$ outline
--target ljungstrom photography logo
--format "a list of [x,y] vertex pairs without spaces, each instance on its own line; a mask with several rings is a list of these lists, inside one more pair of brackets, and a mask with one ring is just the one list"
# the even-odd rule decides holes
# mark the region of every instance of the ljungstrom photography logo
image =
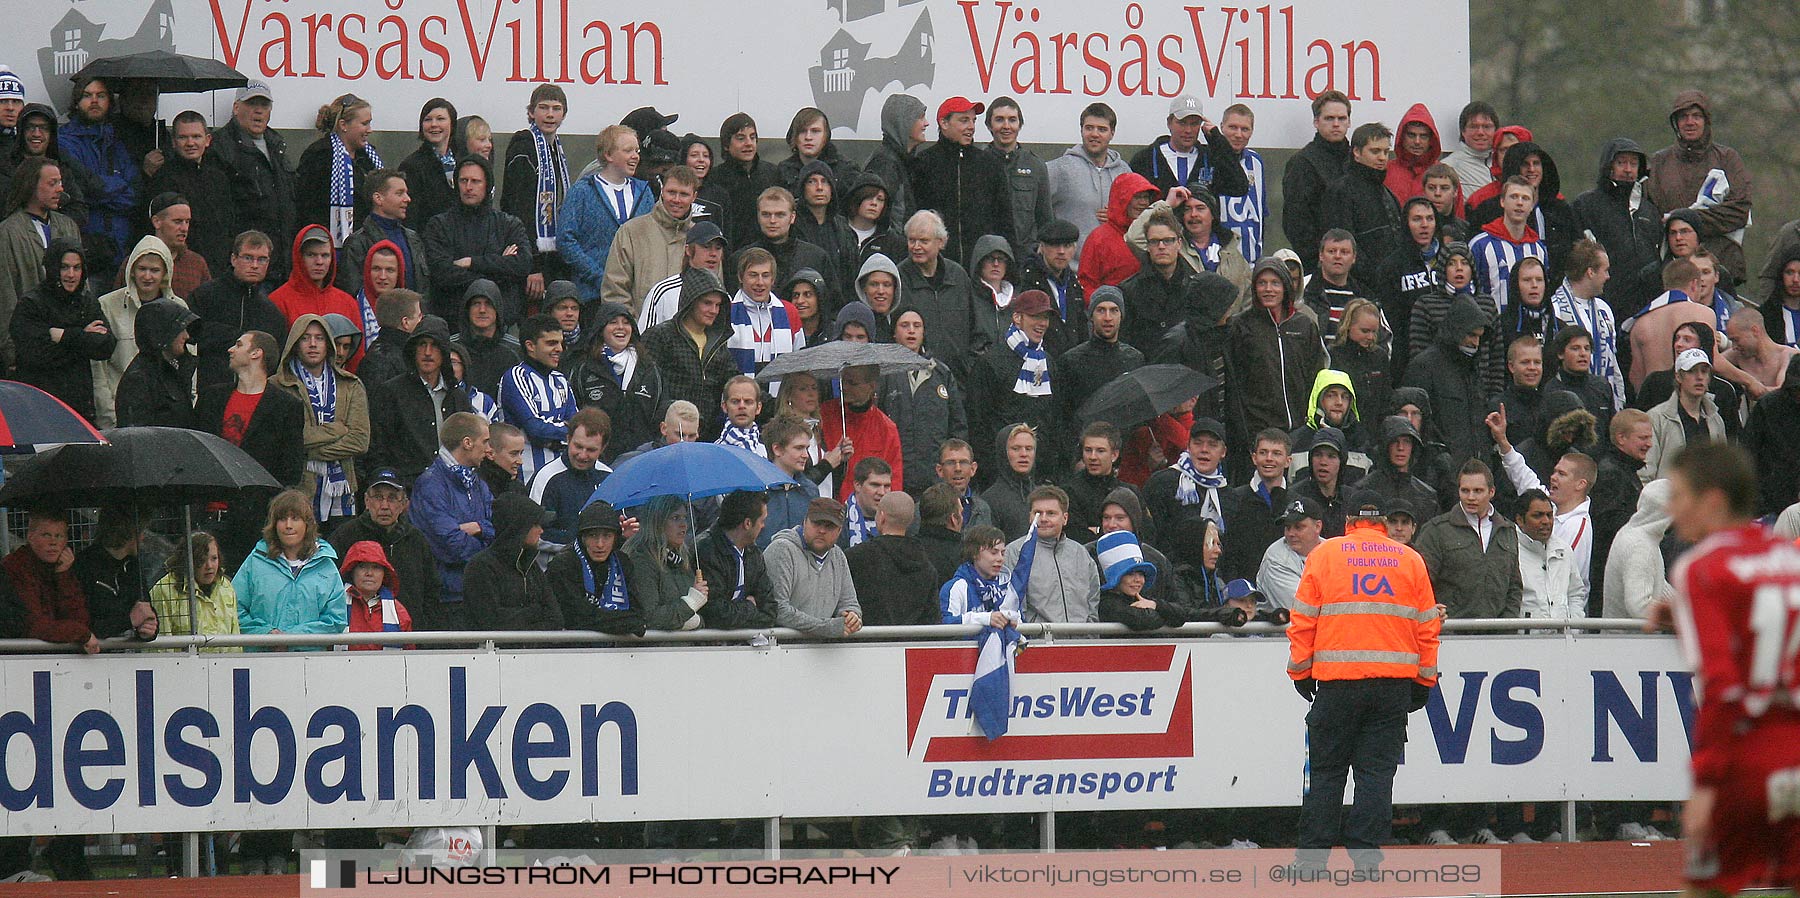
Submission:
[[44,46],[37,51],[40,73],[52,108],[65,109],[73,89],[69,78],[94,59],[154,50],[175,51],[173,0],[152,0],[134,33],[118,39],[102,37],[110,23],[92,21],[74,4],[81,0],[73,0],[69,9],[50,29]]
[[356,861],[349,859],[312,859],[309,865],[309,886],[314,889],[344,889],[355,888],[357,884],[357,870]]
[[896,33],[910,11],[906,8],[920,4],[923,0],[825,0],[826,8],[837,13],[841,26],[820,50],[820,63],[808,69],[815,106],[825,112],[834,128],[860,129],[861,111],[867,94],[897,82],[902,89],[932,86],[935,73],[935,37],[928,8],[921,8],[909,31],[890,56],[870,58],[874,45],[859,40],[849,29],[871,36],[889,36]]

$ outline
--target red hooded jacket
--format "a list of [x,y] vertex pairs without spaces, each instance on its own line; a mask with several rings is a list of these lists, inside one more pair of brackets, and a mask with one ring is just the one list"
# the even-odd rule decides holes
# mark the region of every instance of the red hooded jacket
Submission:
[[1146,192],[1159,196],[1160,192],[1149,180],[1133,171],[1116,176],[1110,189],[1108,207],[1108,220],[1097,227],[1083,244],[1078,269],[1079,280],[1085,289],[1084,295],[1091,296],[1101,286],[1117,286],[1140,270],[1142,262],[1125,242],[1125,233],[1133,222],[1128,213],[1131,197]]
[[[346,550],[340,564],[340,571],[346,582],[346,600],[348,604],[348,633],[383,632],[380,602],[371,603],[358,596],[350,582],[351,573],[358,564],[377,564],[384,568],[383,591],[397,597],[399,590],[399,578],[396,570],[389,561],[379,542],[364,540],[352,544]],[[395,603],[401,631],[408,632],[413,630],[412,618],[407,608],[396,599]],[[377,650],[385,647],[379,645],[365,644],[350,646],[351,650]],[[407,644],[404,648],[415,647]]]
[[[1402,206],[1410,199],[1423,194],[1424,172],[1438,162],[1442,155],[1441,141],[1437,127],[1427,107],[1422,103],[1415,103],[1402,118],[1393,138],[1394,154],[1386,170],[1385,185]],[[1404,149],[1404,134],[1408,126],[1415,122],[1423,124],[1430,132],[1430,143],[1426,153],[1416,156],[1408,155]]]
[[[302,257],[303,240],[309,232],[317,231],[329,238],[329,233],[321,224],[306,225],[296,234],[291,250],[291,268],[287,282],[270,294],[270,300],[285,316],[290,326],[302,315],[311,314],[324,315],[334,313],[344,316],[361,327],[360,310],[354,298],[333,285],[336,265],[335,254],[324,280],[325,286],[316,285],[306,275]],[[353,371],[361,356],[361,349],[346,368]]]

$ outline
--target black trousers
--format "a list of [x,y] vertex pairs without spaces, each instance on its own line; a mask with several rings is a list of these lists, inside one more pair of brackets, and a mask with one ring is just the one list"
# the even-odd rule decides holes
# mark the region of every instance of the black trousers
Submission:
[[[1299,849],[1320,859],[1335,845],[1345,845],[1356,861],[1380,862],[1380,846],[1392,838],[1392,782],[1406,742],[1406,723],[1411,693],[1409,679],[1386,678],[1319,682],[1307,719],[1309,773],[1301,807]],[[1350,770],[1355,769],[1355,798],[1347,813],[1342,803]]]

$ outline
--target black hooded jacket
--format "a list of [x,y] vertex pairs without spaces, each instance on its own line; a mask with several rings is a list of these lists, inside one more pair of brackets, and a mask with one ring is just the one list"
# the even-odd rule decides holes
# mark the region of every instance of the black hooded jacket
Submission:
[[499,323],[497,333],[491,337],[480,336],[469,321],[469,309],[477,298],[485,298],[504,314],[502,291],[494,282],[485,278],[477,278],[469,283],[463,294],[461,312],[457,317],[459,332],[451,339],[467,353],[468,361],[464,373],[463,381],[491,397],[498,397],[500,383],[506,372],[519,363],[523,357],[516,336],[506,333],[504,317]]
[[[1631,282],[1639,271],[1658,258],[1662,229],[1662,216],[1647,190],[1648,156],[1633,139],[1620,137],[1608,141],[1601,149],[1595,187],[1579,195],[1571,204],[1579,231],[1592,234],[1607,252],[1613,277],[1606,290],[1608,300],[1618,321],[1631,317],[1639,310],[1628,298],[1642,295],[1645,286]],[[1638,181],[1616,182],[1609,177],[1613,160],[1622,154],[1636,154],[1640,164]]]
[[148,215],[148,203],[164,192],[177,193],[187,200],[192,215],[186,247],[196,252],[206,261],[209,271],[223,275],[229,271],[232,242],[246,227],[240,224],[241,214],[233,195],[235,186],[232,176],[215,156],[206,153],[198,162],[191,162],[174,153],[168,153],[162,167],[147,179],[142,195],[146,204],[143,214]]
[[278,346],[286,345],[287,319],[270,299],[271,281],[249,284],[239,281],[231,269],[226,268],[187,297],[189,308],[200,318],[190,329],[190,335],[198,349],[201,385],[229,384],[235,381],[229,366],[228,349],[246,332],[256,329],[270,334]]
[[1193,267],[1183,258],[1177,257],[1172,274],[1166,278],[1148,263],[1118,285],[1125,297],[1120,339],[1136,347],[1158,346],[1162,343],[1171,329],[1187,320],[1186,302],[1191,294],[1188,284],[1197,276]]
[[[450,334],[443,321],[435,316],[428,316],[407,340],[404,347],[406,371],[381,383],[375,393],[386,413],[371,416],[372,442],[367,469],[390,466],[409,483],[420,475],[437,456],[439,445],[439,419],[472,409],[467,389],[452,378],[450,366]],[[440,381],[447,385],[442,398],[436,401],[419,374],[416,360],[418,348],[426,341],[435,342],[441,356]]]
[[[1406,417],[1390,416],[1380,422],[1380,444],[1371,451],[1373,467],[1356,485],[1358,489],[1388,499],[1403,499],[1420,515],[1431,516],[1441,506],[1437,490],[1413,473],[1423,458],[1424,439]],[[1402,472],[1392,464],[1388,450],[1391,445],[1402,439],[1411,439],[1415,446],[1407,471]]]
[[[998,434],[1007,425],[1021,423],[1032,425],[1038,435],[1038,468],[1049,471],[1059,471],[1073,437],[1063,426],[1065,409],[1062,389],[1064,365],[1053,357],[1048,359],[1048,376],[1053,392],[1039,397],[1014,391],[1024,362],[1021,356],[1002,340],[987,348],[970,366],[967,395],[977,398],[966,406],[971,445],[979,450],[990,436]],[[993,455],[977,454],[978,470],[996,470],[1004,465],[1004,446],[997,446]],[[1009,540],[1019,536],[1009,531]]]
[[237,213],[237,224],[240,228],[260,230],[269,236],[277,250],[270,264],[270,283],[281,284],[288,272],[290,261],[283,249],[291,243],[296,229],[295,176],[287,158],[285,138],[272,126],[263,135],[266,154],[233,118],[215,131],[207,153],[229,172],[232,188],[230,199]]
[[[497,302],[502,330],[520,319],[524,309],[526,280],[533,271],[534,237],[520,219],[498,208],[492,198],[493,173],[486,160],[477,156],[459,162],[458,169],[471,160],[480,164],[490,183],[489,195],[477,206],[463,205],[457,197],[445,211],[423,221],[423,250],[431,275],[431,310],[448,321],[463,321],[462,311],[472,285],[479,280],[491,281],[500,293]],[[469,258],[467,268],[455,264],[456,259]]]
[[708,585],[709,601],[699,610],[706,628],[713,629],[756,629],[776,626],[773,608],[774,588],[762,550],[753,543],[741,552],[741,566],[745,597],[734,600],[740,568],[740,555],[725,532],[716,523],[696,540],[695,549],[701,573]]
[[1489,327],[1491,323],[1486,313],[1469,297],[1459,296],[1454,298],[1438,330],[1438,342],[1414,358],[1407,372],[1404,385],[1423,389],[1432,396],[1438,426],[1453,469],[1459,468],[1465,460],[1485,454],[1489,440],[1485,424],[1487,410],[1478,359],[1461,351],[1460,341],[1475,329]]
[[[993,524],[1004,532],[1009,542],[1024,536],[1029,529],[1031,520],[1029,494],[1045,482],[1037,473],[1044,468],[1043,442],[1046,434],[1039,430],[1039,447],[1032,469],[1023,475],[1017,472],[1006,462],[1005,441],[1011,428],[1005,428],[992,436],[993,454],[990,462],[983,462],[978,470],[993,473],[991,484],[979,495],[992,510]],[[980,436],[972,432],[971,436]]]
[[[42,283],[20,297],[9,326],[15,349],[18,379],[55,396],[89,421],[95,416],[94,385],[90,362],[108,360],[116,347],[116,338],[108,331],[95,333],[84,330],[92,323],[106,324],[97,300],[88,293],[84,284],[74,293],[64,291],[59,283],[61,258],[70,253],[88,256],[80,241],[64,238],[51,241],[43,256]],[[60,340],[52,336],[52,330],[61,330]]]
[[[602,459],[610,464],[621,453],[657,437],[659,425],[668,401],[664,395],[663,379],[655,364],[643,350],[636,328],[636,319],[624,305],[603,302],[594,318],[597,327],[603,328],[611,321],[623,317],[632,327],[631,344],[639,348],[629,383],[621,384],[614,374],[611,362],[598,350],[589,351],[575,366],[568,376],[579,407],[598,407],[607,413],[612,427]],[[604,346],[603,338],[595,341],[590,348]]]
[[[802,167],[795,182],[787,185],[797,200],[797,211],[791,235],[800,241],[814,245],[824,252],[830,268],[818,270],[839,294],[837,303],[845,302],[861,262],[859,241],[842,214],[837,211],[842,206],[847,195],[832,166],[816,158]],[[827,207],[824,221],[819,221],[804,200],[804,183],[816,173],[834,185],[834,202]],[[782,269],[781,276],[785,280],[797,273],[797,269]],[[838,306],[830,306],[821,310],[821,315],[835,314]],[[822,304],[831,298],[821,295]]]
[[1546,390],[1535,430],[1515,447],[1542,482],[1547,484],[1555,465],[1566,452],[1577,451],[1592,455],[1596,453],[1597,432],[1592,418],[1579,397],[1572,393],[1560,389]]
[[1756,460],[1759,495],[1757,511],[1759,515],[1776,514],[1800,499],[1800,355],[1790,359],[1782,389],[1765,394],[1753,407],[1743,431],[1742,442]]
[[524,540],[528,532],[544,518],[543,508],[523,494],[510,492],[496,496],[493,503],[494,541],[470,560],[463,570],[464,610],[468,627],[477,630],[563,630],[562,614],[549,589],[544,572],[536,565],[537,545],[526,546]]
[[[1233,388],[1226,381],[1226,356],[1228,345],[1227,316],[1239,293],[1237,286],[1214,272],[1201,272],[1187,282],[1186,319],[1169,330],[1159,345],[1143,348],[1149,361],[1156,364],[1182,364],[1201,374],[1216,379],[1223,387],[1202,393],[1194,411],[1196,416],[1227,420],[1225,392]],[[1227,443],[1240,442],[1240,434],[1233,433]]]
[[136,320],[135,338],[139,351],[120,379],[115,398],[118,427],[157,426],[197,429],[198,423],[195,412],[197,357],[184,351],[173,363],[164,357],[164,349],[197,319],[186,307],[167,299],[158,299],[140,306]]

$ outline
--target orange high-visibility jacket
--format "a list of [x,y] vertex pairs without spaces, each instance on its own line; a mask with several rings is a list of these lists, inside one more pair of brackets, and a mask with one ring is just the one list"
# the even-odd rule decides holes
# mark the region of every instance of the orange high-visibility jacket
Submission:
[[1293,679],[1340,680],[1379,678],[1408,678],[1428,687],[1436,682],[1441,623],[1427,569],[1419,553],[1387,536],[1384,525],[1349,519],[1345,536],[1325,540],[1308,555],[1287,631],[1290,642],[1289,676]]

